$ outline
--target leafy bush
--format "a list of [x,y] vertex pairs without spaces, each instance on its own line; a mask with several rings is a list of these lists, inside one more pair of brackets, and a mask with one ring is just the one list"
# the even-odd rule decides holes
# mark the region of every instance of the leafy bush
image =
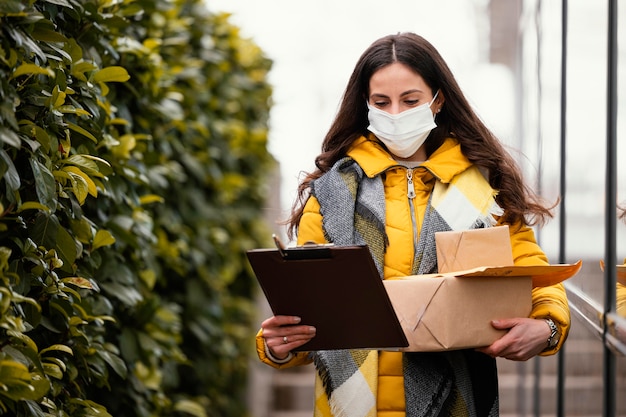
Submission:
[[209,14],[202,0],[2,0],[0,8],[0,413],[22,416],[239,416],[246,413],[244,398],[253,309],[253,282],[244,256],[245,250],[263,244],[266,233],[261,216],[268,175],[275,165],[266,148],[271,89],[265,80],[271,64],[254,43],[241,37],[226,15]]

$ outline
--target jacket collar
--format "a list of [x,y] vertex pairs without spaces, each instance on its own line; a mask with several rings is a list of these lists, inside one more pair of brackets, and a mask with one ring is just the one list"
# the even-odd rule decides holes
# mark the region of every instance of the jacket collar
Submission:
[[[371,134],[367,137],[363,136],[356,140],[348,152],[348,156],[354,159],[361,167],[367,176],[371,178],[384,172],[391,168],[401,166],[384,148],[380,142]],[[467,169],[473,164],[462,154],[460,145],[456,139],[452,138],[447,138],[441,146],[420,167],[428,170],[443,183],[448,183],[456,176]]]

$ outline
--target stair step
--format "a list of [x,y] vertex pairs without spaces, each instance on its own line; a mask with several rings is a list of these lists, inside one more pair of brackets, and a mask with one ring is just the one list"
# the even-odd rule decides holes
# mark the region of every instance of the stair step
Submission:
[[289,386],[304,387],[308,386],[313,387],[314,385],[314,371],[312,366],[310,366],[310,372],[278,372],[274,377],[273,382],[274,386]]
[[[598,374],[598,364],[602,364],[603,358],[603,349],[601,345],[597,340],[591,339],[585,340],[568,340],[564,351],[564,355],[568,377],[581,375]],[[534,361],[539,361],[540,370],[542,374],[556,374],[558,369],[558,355],[541,357],[525,362],[520,362],[512,361],[501,358],[497,358],[499,374],[516,373],[533,373],[536,365]]]
[[[577,376],[567,378],[565,389],[565,404],[567,415],[577,415],[585,414],[592,415],[601,412],[602,404],[603,381],[601,376]],[[505,375],[500,378],[500,405],[503,414],[524,411],[531,412],[527,408],[532,402],[536,382],[534,378],[524,378],[517,375]],[[553,375],[542,375],[539,380],[540,400],[540,413],[554,413],[556,409],[556,399],[557,377]]]
[[[309,417],[314,407],[314,370],[313,366],[307,366],[286,370],[275,374],[273,380],[273,410],[278,413],[304,412],[308,412]],[[297,416],[283,416],[281,417],[298,417]]]

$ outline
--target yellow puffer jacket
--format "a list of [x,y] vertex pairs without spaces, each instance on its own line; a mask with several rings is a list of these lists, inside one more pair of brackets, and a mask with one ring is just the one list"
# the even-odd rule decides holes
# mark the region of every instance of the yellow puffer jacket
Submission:
[[[412,202],[416,212],[412,213],[407,194],[407,178],[408,168],[398,165],[380,145],[376,140],[363,137],[356,141],[348,155],[357,161],[367,176],[372,177],[384,173],[384,186],[386,202],[386,230],[390,241],[384,259],[384,279],[410,275],[414,244],[417,240],[428,198],[433,188],[436,178],[445,183],[472,165],[461,152],[460,146],[455,139],[449,139],[419,167],[411,170],[416,195]],[[379,353],[379,375],[377,399],[378,417],[405,417],[404,383],[402,372],[402,353],[383,351]],[[554,350],[542,353],[546,355],[557,353],[566,338],[569,328],[570,318],[565,291],[562,285],[532,289],[533,306],[531,317],[550,317],[559,324],[563,336]],[[517,265],[547,264],[547,258],[536,242],[532,228],[512,224],[510,228],[514,260]],[[325,244],[319,202],[312,196],[307,203],[299,226],[298,245],[308,241]],[[257,351],[262,361],[277,368],[306,364],[310,362],[305,353],[298,353],[287,364],[276,364],[266,357],[263,344],[260,331],[257,337]],[[325,398],[317,398],[316,408],[320,415],[332,416]],[[321,383],[317,377],[316,385]]]

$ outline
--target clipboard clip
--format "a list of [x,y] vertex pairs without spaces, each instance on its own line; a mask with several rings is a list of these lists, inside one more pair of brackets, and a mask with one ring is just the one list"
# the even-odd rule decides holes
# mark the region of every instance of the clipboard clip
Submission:
[[321,259],[325,259],[333,257],[329,249],[335,246],[331,243],[327,244],[317,244],[313,242],[308,242],[301,246],[287,249],[280,240],[276,234],[271,234],[276,247],[283,260]]
[[286,257],[286,253],[284,245],[282,243],[276,234],[272,234],[272,237],[280,255],[284,258]]

